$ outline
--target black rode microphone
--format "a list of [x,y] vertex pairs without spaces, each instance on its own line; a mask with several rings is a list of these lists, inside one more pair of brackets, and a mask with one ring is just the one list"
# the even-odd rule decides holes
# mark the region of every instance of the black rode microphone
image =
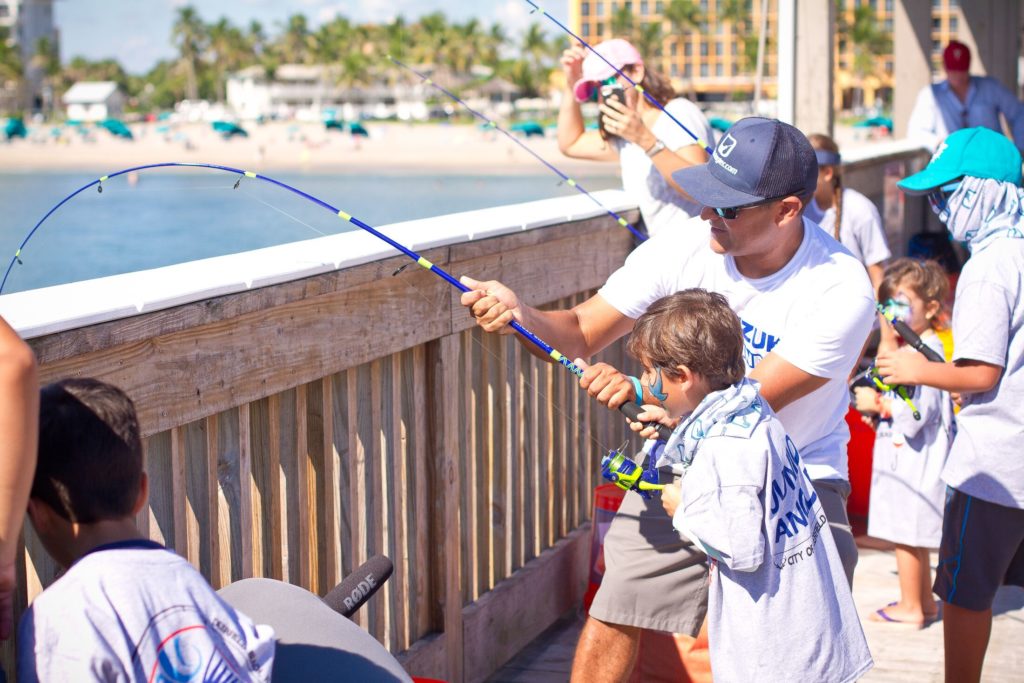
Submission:
[[345,578],[322,599],[333,610],[346,617],[350,617],[386,582],[393,572],[393,562],[384,555],[374,555]]

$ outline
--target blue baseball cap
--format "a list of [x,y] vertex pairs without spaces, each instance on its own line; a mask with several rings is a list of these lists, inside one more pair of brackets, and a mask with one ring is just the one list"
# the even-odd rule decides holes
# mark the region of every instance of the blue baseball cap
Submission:
[[814,150],[804,134],[794,127],[778,120],[759,117],[748,117],[738,121],[729,128],[718,142],[708,163],[681,169],[672,174],[673,180],[695,200],[705,206],[717,208],[735,207],[788,196],[804,196],[813,192],[817,185],[818,166]]
[[909,194],[923,194],[965,176],[1009,182],[1020,186],[1022,178],[1022,157],[1014,143],[1001,133],[982,127],[960,129],[946,137],[923,170],[900,181],[896,185]]

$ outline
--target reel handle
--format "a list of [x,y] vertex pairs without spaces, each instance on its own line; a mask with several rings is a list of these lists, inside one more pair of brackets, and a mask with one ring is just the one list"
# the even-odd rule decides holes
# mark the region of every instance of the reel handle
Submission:
[[[643,412],[641,406],[634,402],[628,402],[619,406],[619,410],[632,421],[637,422],[641,422],[636,417]],[[673,430],[670,427],[656,423],[644,423],[648,426],[655,427],[658,436],[660,440],[667,441],[671,435]]]
[[891,321],[894,329],[910,346],[924,355],[929,361],[934,362],[944,363],[945,359],[936,351],[924,343],[920,336],[913,332],[902,320],[898,320]]

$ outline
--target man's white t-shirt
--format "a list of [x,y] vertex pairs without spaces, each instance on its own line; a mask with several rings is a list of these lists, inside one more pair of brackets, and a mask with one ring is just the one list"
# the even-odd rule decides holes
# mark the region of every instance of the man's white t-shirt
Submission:
[[715,681],[831,681],[842,683],[856,680],[872,667],[872,660],[833,537],[818,497],[805,475],[801,455],[763,399],[760,420],[745,439],[732,433],[713,435],[701,440],[681,484],[681,497],[673,524],[706,550],[712,561],[708,602],[708,620],[712,674]]
[[[699,215],[702,206],[687,199],[668,183],[641,147],[618,138],[612,138],[619,153],[623,185],[623,189],[637,202],[649,235],[653,235],[667,228],[674,228],[691,216]],[[665,109],[708,145],[714,144],[713,131],[705,116],[696,105],[684,98],[677,98],[668,102]],[[660,113],[652,128],[653,134],[665,144],[666,148],[673,151],[698,143],[665,113]]]
[[779,418],[795,442],[813,480],[848,479],[846,445],[850,434],[844,418],[849,408],[848,377],[859,356],[875,316],[873,292],[863,265],[815,224],[804,218],[804,239],[791,260],[780,270],[767,278],[749,279],[739,273],[731,256],[715,254],[709,246],[710,227],[697,216],[640,244],[598,292],[613,308],[633,319],[640,317],[655,300],[685,289],[698,287],[724,295],[741,320],[744,337],[744,354],[748,373],[770,351],[805,372],[829,381],[778,411]]
[[81,558],[59,579],[35,599],[20,620],[18,647],[18,681],[106,681],[193,680],[270,681],[275,649],[274,633],[272,627],[256,624],[222,600],[200,574],[185,559],[155,544],[134,542],[101,548]]
[[[891,257],[891,253],[888,247],[880,215],[876,206],[865,195],[845,187],[842,194],[842,223],[839,234],[839,241],[865,266],[877,264]],[[813,198],[805,210],[804,216],[817,224],[831,236],[835,235],[836,210],[834,205],[823,212]]]

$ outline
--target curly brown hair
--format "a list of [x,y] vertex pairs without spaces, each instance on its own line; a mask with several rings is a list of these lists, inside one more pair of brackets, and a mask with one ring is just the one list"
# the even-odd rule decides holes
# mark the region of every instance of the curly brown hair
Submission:
[[671,376],[675,376],[677,366],[684,365],[705,379],[713,391],[722,389],[741,380],[745,373],[742,332],[740,322],[723,295],[693,287],[656,300],[637,321],[628,342],[628,352],[649,367],[658,367]]
[[879,301],[885,301],[891,298],[901,283],[905,283],[919,297],[927,304],[934,301],[940,304],[939,312],[932,320],[933,327],[940,329],[944,326],[945,314],[950,293],[950,287],[947,272],[934,260],[923,261],[905,257],[894,260],[885,269],[878,293]]

